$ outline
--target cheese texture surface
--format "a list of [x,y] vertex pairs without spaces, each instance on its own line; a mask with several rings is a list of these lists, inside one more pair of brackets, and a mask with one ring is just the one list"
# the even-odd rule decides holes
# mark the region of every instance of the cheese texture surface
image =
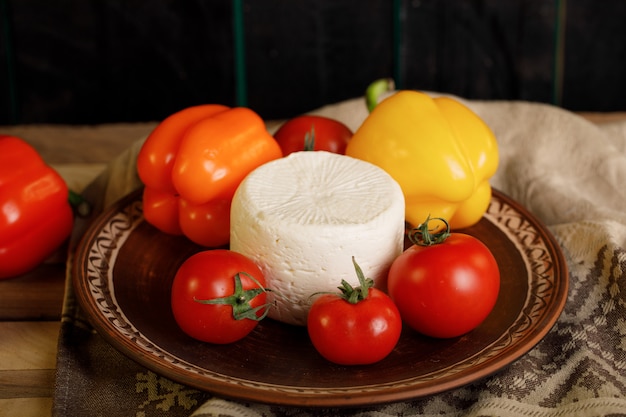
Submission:
[[230,249],[248,256],[257,263],[265,275],[270,301],[277,304],[270,309],[269,317],[290,324],[305,325],[309,308],[314,299],[313,294],[320,292],[336,292],[344,279],[354,286],[359,285],[352,260],[353,255],[367,278],[372,278],[380,288],[385,285],[388,270],[392,262],[403,250],[405,223],[403,194],[397,182],[383,170],[370,163],[346,156],[320,151],[295,152],[286,157],[262,165],[249,174],[239,186],[232,201]]

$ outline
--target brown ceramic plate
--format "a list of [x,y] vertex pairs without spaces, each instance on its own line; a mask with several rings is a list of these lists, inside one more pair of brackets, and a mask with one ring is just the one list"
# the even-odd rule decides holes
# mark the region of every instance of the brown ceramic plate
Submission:
[[100,334],[116,348],[145,367],[181,383],[227,397],[275,404],[305,406],[358,406],[423,397],[467,384],[494,373],[526,353],[541,340],[554,324],[564,307],[567,295],[568,277],[563,255],[549,232],[535,217],[513,200],[495,190],[488,212],[479,223],[466,231],[482,240],[493,252],[501,270],[501,292],[494,310],[483,324],[465,336],[448,340],[428,339],[406,328],[395,350],[384,360],[373,365],[348,367],[335,365],[326,361],[316,353],[307,336],[306,330],[266,319],[249,336],[234,344],[222,346],[202,343],[189,338],[177,327],[169,306],[170,287],[177,268],[190,255],[202,249],[181,237],[169,236],[159,232],[143,220],[140,191],[124,198],[100,216],[90,227],[79,246],[74,266],[74,285],[79,302]]

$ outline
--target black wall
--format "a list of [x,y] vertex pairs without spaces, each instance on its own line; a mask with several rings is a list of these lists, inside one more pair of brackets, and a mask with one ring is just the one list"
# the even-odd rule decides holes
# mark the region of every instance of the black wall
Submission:
[[[573,111],[626,111],[626,0],[613,0],[347,0],[0,0],[0,124],[33,123],[92,123],[159,120],[184,107],[206,102],[249,106],[266,118],[287,118],[322,105],[361,95],[369,82],[380,77],[393,76],[400,87],[454,93],[468,98],[530,100],[556,104]],[[235,29],[242,21],[244,31]]]

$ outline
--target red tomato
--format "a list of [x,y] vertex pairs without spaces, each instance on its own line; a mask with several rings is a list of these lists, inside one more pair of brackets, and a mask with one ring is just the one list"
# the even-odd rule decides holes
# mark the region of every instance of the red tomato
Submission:
[[418,243],[410,247],[393,262],[388,275],[388,292],[396,304],[405,323],[415,330],[425,335],[438,338],[449,338],[462,335],[472,330],[485,320],[495,305],[500,287],[500,275],[498,265],[491,251],[479,240],[467,234],[451,233],[441,242],[424,246]]
[[[387,356],[394,348],[399,340],[402,328],[402,323],[400,313],[390,298],[380,290],[371,287],[372,281],[368,280],[364,286],[363,280],[360,287],[353,289],[347,282],[343,282],[342,294],[325,294],[316,299],[308,313],[307,326],[309,336],[315,348],[323,357],[332,362],[343,365],[363,365],[378,362]],[[347,301],[354,295],[353,291],[360,293],[357,300]],[[363,286],[367,288],[364,295],[362,291]]]
[[[234,342],[241,339],[251,332],[267,312],[265,279],[261,271],[253,261],[241,254],[228,250],[221,249],[200,252],[187,259],[178,270],[173,282],[171,294],[171,304],[174,317],[181,329],[190,336],[201,341],[222,344]],[[238,289],[237,279],[241,281]],[[240,313],[244,318],[237,318]]]
[[[305,115],[293,118],[284,123],[274,135],[285,156],[294,152],[306,150],[321,150],[339,154],[344,154],[348,142],[351,138],[353,133],[347,126],[336,120],[321,116]],[[314,145],[312,149],[307,147],[307,141],[312,140]]]

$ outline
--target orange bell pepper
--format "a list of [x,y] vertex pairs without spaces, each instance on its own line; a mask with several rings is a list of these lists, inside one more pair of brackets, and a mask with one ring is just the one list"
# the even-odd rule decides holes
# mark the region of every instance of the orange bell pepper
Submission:
[[145,186],[143,197],[143,208],[146,221],[165,233],[183,235],[202,246],[215,247],[228,244],[230,231],[230,205],[236,189],[245,176],[258,166],[283,156],[279,146],[267,131],[263,120],[252,110],[240,107],[232,108],[222,105],[208,104],[186,108],[164,119],[147,138],[138,155],[137,162],[138,174]]
[[46,164],[34,148],[26,142],[16,137],[0,135],[0,279],[21,275],[33,269],[53,253],[70,235],[73,225],[74,214],[68,198],[69,192],[67,185],[59,174]]

